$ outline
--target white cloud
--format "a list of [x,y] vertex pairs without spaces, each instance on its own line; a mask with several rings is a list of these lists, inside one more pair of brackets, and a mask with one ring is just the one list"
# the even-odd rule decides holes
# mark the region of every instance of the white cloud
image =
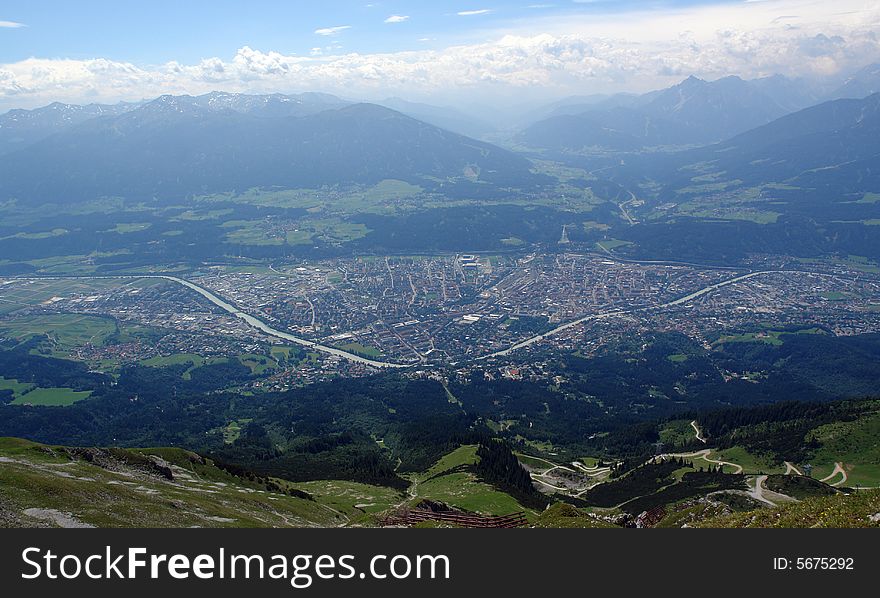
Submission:
[[456,13],[459,16],[472,16],[488,14],[493,11],[490,9],[478,9],[476,10],[470,10],[460,11]]
[[323,28],[316,29],[314,32],[315,34],[323,36],[330,36],[337,35],[343,31],[351,28],[351,25],[342,25],[344,26],[339,26]]
[[397,23],[401,23],[409,20],[411,18],[407,15],[392,15],[386,18],[384,22],[390,24]]
[[26,27],[26,25],[22,23],[11,21],[4,21],[0,20],[0,28],[19,28]]
[[[779,72],[793,77],[844,73],[880,60],[880,5],[866,10],[860,0],[838,0],[833,4],[803,0],[780,0],[669,14],[634,14],[620,20],[530,20],[531,26],[486,36],[490,41],[429,49],[436,41],[420,50],[375,54],[345,53],[334,43],[299,56],[243,47],[231,58],[210,57],[191,64],[171,62],[153,67],[103,59],[83,60],[33,58],[0,66],[0,109],[41,105],[57,100],[74,102],[134,100],[170,93],[202,93],[216,89],[256,93],[267,92],[325,91],[350,97],[381,98],[393,95],[446,101],[478,94],[502,100],[540,94],[544,96],[621,91],[644,91],[670,85],[691,74],[710,79],[732,74],[750,78]],[[790,21],[774,22],[781,15],[798,15],[794,29]]]

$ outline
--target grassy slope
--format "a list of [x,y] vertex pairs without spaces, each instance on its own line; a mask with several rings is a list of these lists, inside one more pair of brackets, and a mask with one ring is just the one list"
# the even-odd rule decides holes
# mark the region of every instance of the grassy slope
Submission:
[[[180,449],[112,449],[101,454],[113,459],[93,462],[72,455],[62,447],[51,447],[19,439],[0,438],[0,526],[54,526],[53,514],[62,514],[76,524],[119,527],[229,527],[374,525],[373,516],[405,501],[405,496],[390,489],[334,480],[297,483],[278,482],[280,486],[309,492],[315,501],[264,490],[260,483],[236,477],[191,453]],[[880,490],[811,498],[776,508],[757,508],[749,499],[731,515],[722,515],[700,502],[679,513],[674,511],[664,527],[679,527],[682,523],[702,527],[868,527],[880,525],[870,518],[880,512]],[[476,462],[476,447],[469,444],[446,455],[425,472],[413,476],[415,490],[410,503],[426,498],[484,514],[503,514],[525,509],[508,495],[476,480],[466,467]],[[558,503],[542,513],[528,512],[529,519],[535,527],[572,527],[591,528],[612,526],[583,510]],[[168,480],[149,467],[152,457],[162,458],[172,469],[174,480]]]
[[467,445],[459,448],[443,457],[427,471],[416,477],[417,483],[416,488],[418,499],[428,499],[442,502],[458,508],[487,515],[502,515],[525,510],[530,517],[534,514],[521,505],[511,496],[477,480],[476,476],[471,472],[462,470],[464,466],[471,465],[477,462],[476,445]]
[[316,481],[288,483],[289,487],[304,491],[312,495],[317,502],[345,514],[354,522],[361,520],[365,523],[369,523],[369,518],[363,516],[384,511],[401,502],[404,496],[395,489],[341,480],[320,480]]
[[880,519],[874,521],[870,518],[880,513],[880,490],[859,491],[849,496],[843,495],[809,498],[797,503],[789,503],[777,509],[763,509],[708,519],[696,525],[702,527],[743,528],[747,527],[768,528],[794,528],[821,527],[825,528],[876,527],[880,526]]
[[[79,523],[101,527],[187,527],[191,526],[210,527],[333,526],[346,523],[346,517],[314,501],[263,490],[259,485],[233,476],[207,462],[201,464],[195,455],[179,449],[115,450],[120,459],[114,459],[108,468],[77,458],[71,458],[64,450],[17,439],[0,438],[0,526],[40,526],[53,524],[41,511],[31,517],[29,509],[54,510],[68,515]],[[148,462],[148,455],[156,455],[171,464],[175,479],[169,480],[137,464]]]
[[814,452],[810,462],[814,465],[813,476],[820,479],[831,473],[835,462],[841,462],[847,471],[848,479],[844,486],[860,486],[874,487],[880,485],[880,410],[863,416],[851,422],[836,422],[819,427],[812,431],[809,437],[818,440],[822,446]]

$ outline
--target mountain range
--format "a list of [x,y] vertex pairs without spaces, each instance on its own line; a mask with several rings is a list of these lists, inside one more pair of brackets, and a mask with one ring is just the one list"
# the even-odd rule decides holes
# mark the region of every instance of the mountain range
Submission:
[[[461,111],[390,98],[378,104],[357,103],[322,93],[252,95],[214,92],[199,96],[164,96],[149,102],[80,106],[56,103],[36,110],[13,110],[0,116],[0,200],[17,199],[25,203],[70,203],[102,197],[166,200],[257,188],[313,188],[338,185],[371,185],[386,179],[397,179],[451,196],[478,198],[540,188],[550,178],[534,174],[532,163],[525,156],[473,138],[493,134],[492,126]],[[797,179],[797,183],[812,187],[834,184],[843,193],[875,189],[876,97],[819,102],[825,97],[857,96],[880,87],[880,65],[869,65],[829,94],[803,81],[776,76],[748,81],[732,76],[709,82],[692,76],[670,88],[642,95],[584,96],[560,101],[543,109],[552,115],[527,127],[516,137],[519,144],[552,152],[578,152],[587,148],[635,153],[651,148],[701,148],[682,152],[653,152],[629,162],[673,188],[689,185],[690,177],[677,173],[680,167],[702,161],[718,162],[711,167],[725,177],[750,184]]]
[[788,115],[715,145],[681,153],[675,157],[676,166],[665,170],[672,173],[670,187],[679,189],[693,184],[694,169],[686,165],[704,164],[722,179],[735,182],[738,187],[782,182],[787,186],[823,192],[830,198],[880,189],[880,143],[880,92],[863,99],[843,99],[826,102]]
[[92,104],[82,106],[56,102],[35,110],[14,109],[0,115],[0,155],[15,151],[62,131],[94,118],[122,114],[135,108],[137,104],[121,103],[114,105]]
[[516,139],[527,146],[550,151],[580,151],[590,148],[615,151],[634,151],[649,147],[703,145],[723,141],[789,114],[832,99],[851,98],[858,99],[880,90],[880,65],[871,65],[852,75],[841,87],[829,93],[812,83],[779,75],[751,80],[731,76],[712,81],[706,81],[692,76],[672,87],[639,96],[622,94],[606,97],[587,97],[583,102],[573,101],[559,103],[547,117],[526,127]]
[[[0,165],[0,193],[5,199],[14,198],[24,201],[65,203],[107,196],[146,199],[167,199],[260,187],[308,188],[341,184],[372,184],[385,179],[397,179],[431,188],[457,185],[514,187],[536,185],[541,179],[530,172],[530,161],[504,149],[451,132],[374,104],[354,104],[321,94],[251,96],[238,94],[213,93],[202,96],[164,96],[139,106],[105,114],[70,125],[19,150],[7,153]],[[59,111],[80,114],[75,108]]]
[[723,140],[815,103],[818,99],[806,84],[779,76],[749,81],[733,76],[710,82],[691,76],[674,87],[640,96],[618,95],[590,104],[565,105],[558,108],[555,114],[526,128],[518,139],[527,145],[545,149],[576,151],[591,147],[621,151],[631,151],[647,147],[664,146],[701,145]]

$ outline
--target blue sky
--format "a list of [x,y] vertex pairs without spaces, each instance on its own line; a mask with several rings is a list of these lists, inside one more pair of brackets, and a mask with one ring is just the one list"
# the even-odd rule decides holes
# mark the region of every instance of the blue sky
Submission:
[[467,0],[422,2],[345,0],[309,1],[154,0],[142,2],[118,0],[3,0],[0,4],[0,110],[43,105],[56,101],[83,103],[149,99],[164,94],[197,94],[217,90],[249,93],[323,91],[354,99],[379,99],[394,96],[437,104],[504,103],[549,99],[578,94],[640,92],[672,85],[692,74],[709,80],[729,75],[753,78],[780,73],[793,77],[841,77],[880,58],[880,2],[873,0]]
[[[0,62],[14,62],[31,57],[84,59],[98,57],[144,64],[157,64],[169,61],[192,62],[208,56],[232,56],[238,48],[245,46],[289,54],[307,54],[315,47],[335,46],[338,51],[367,53],[389,52],[479,40],[508,25],[527,26],[528,20],[557,16],[625,13],[636,8],[661,10],[684,6],[719,4],[725,0],[670,0],[666,1],[606,0],[579,1],[567,0],[479,1],[342,1],[314,2],[253,0],[248,2],[224,0],[151,0],[147,3],[112,0],[63,1],[5,0],[0,7],[0,20],[24,24],[19,28],[7,28],[0,44]],[[350,27],[333,35],[318,35],[315,31],[337,27]]]

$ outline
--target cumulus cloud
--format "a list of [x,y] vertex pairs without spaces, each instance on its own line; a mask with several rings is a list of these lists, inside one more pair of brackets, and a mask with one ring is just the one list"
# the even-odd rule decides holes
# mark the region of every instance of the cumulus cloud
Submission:
[[392,15],[386,18],[384,22],[388,24],[401,23],[409,20],[410,17],[407,15]]
[[[691,74],[710,79],[735,73],[746,78],[781,73],[795,77],[844,73],[880,59],[880,6],[863,11],[845,10],[853,5],[865,6],[855,0],[839,0],[825,12],[798,11],[797,28],[772,22],[779,14],[764,10],[760,16],[750,12],[738,21],[728,13],[699,13],[688,19],[664,15],[678,24],[651,38],[626,34],[630,23],[611,27],[577,24],[566,29],[551,22],[542,23],[540,35],[524,31],[496,35],[491,41],[439,48],[375,54],[342,53],[337,45],[314,49],[305,56],[242,47],[230,58],[210,57],[188,65],[174,62],[149,67],[105,59],[73,60],[33,58],[0,66],[0,109],[44,104],[54,101],[115,101],[148,98],[167,93],[202,93],[216,89],[254,93],[271,92],[324,91],[349,97],[378,98],[396,95],[418,98],[456,97],[481,93],[503,99],[534,94],[552,95],[622,91],[644,91],[670,85]],[[743,3],[741,7],[777,6],[791,16],[793,1],[781,0],[777,2]],[[638,27],[645,27],[647,21],[632,17]]]
[[317,29],[314,32],[315,34],[323,36],[331,36],[336,35],[343,31],[351,28],[351,25],[345,25],[341,26],[337,26]]

